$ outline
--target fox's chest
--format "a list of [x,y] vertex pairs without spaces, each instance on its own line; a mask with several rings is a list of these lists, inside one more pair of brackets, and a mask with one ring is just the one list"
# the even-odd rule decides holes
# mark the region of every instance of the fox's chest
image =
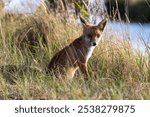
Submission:
[[86,61],[88,61],[88,59],[92,56],[93,50],[94,52],[95,47],[90,47],[87,52],[86,57]]

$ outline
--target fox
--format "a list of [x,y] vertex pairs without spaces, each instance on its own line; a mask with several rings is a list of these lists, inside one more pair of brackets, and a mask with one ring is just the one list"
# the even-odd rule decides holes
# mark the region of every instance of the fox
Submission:
[[75,74],[75,73],[79,68],[81,72],[82,72],[84,80],[88,80],[89,78],[88,70],[87,65],[89,59],[92,55],[93,52],[95,48],[99,43],[101,39],[105,29],[108,20],[109,19],[105,18],[100,22],[99,21],[98,25],[94,25],[87,23],[82,17],[81,19],[80,17],[83,28],[83,32],[81,36],[76,39],[71,43],[55,54],[50,61],[48,65],[48,72],[49,74],[52,70],[56,76],[60,76],[62,78],[66,77],[69,78],[73,78]]

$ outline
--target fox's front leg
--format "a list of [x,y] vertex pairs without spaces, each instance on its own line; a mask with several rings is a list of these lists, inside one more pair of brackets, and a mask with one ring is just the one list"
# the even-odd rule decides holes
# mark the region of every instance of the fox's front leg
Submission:
[[84,63],[79,62],[78,64],[79,68],[84,75],[84,79],[87,80],[88,80],[88,74],[87,65]]

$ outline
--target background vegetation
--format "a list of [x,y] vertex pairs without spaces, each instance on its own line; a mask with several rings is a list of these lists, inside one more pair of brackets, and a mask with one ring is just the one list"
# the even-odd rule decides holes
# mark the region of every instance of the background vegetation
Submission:
[[112,16],[117,19],[118,17],[118,15],[114,16],[116,15],[113,15],[119,11],[119,13],[120,17],[124,20],[126,20],[127,17],[129,17],[130,21],[134,22],[149,23],[150,21],[150,0],[107,0],[106,4],[109,15]]
[[[146,51],[145,56],[138,50],[133,49],[131,42],[126,32],[125,37],[121,39],[119,35],[112,35],[113,30],[107,30],[103,36],[103,40],[95,50],[92,57],[90,58],[88,66],[89,70],[90,80],[85,82],[79,70],[74,79],[70,80],[58,79],[53,75],[49,76],[44,73],[44,70],[48,64],[48,63],[54,54],[68,44],[73,40],[78,37],[82,34],[82,28],[75,21],[77,20],[66,21],[66,19],[55,15],[46,8],[46,5],[43,4],[37,11],[34,15],[30,15],[26,16],[22,14],[21,15],[13,13],[13,14],[10,13],[4,14],[0,16],[0,99],[150,99],[150,72],[149,61],[150,57],[149,48],[145,43]],[[42,72],[38,72],[41,70],[33,69],[36,67],[42,69]],[[0,13],[2,14],[2,8]],[[107,27],[110,27],[109,23]]]

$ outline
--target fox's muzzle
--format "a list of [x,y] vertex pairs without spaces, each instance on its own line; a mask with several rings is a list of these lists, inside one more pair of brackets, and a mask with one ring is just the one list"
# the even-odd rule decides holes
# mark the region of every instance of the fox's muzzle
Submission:
[[97,45],[95,41],[93,44],[93,46],[96,46]]
[[91,45],[92,46],[96,46],[98,44],[96,42],[92,42]]

